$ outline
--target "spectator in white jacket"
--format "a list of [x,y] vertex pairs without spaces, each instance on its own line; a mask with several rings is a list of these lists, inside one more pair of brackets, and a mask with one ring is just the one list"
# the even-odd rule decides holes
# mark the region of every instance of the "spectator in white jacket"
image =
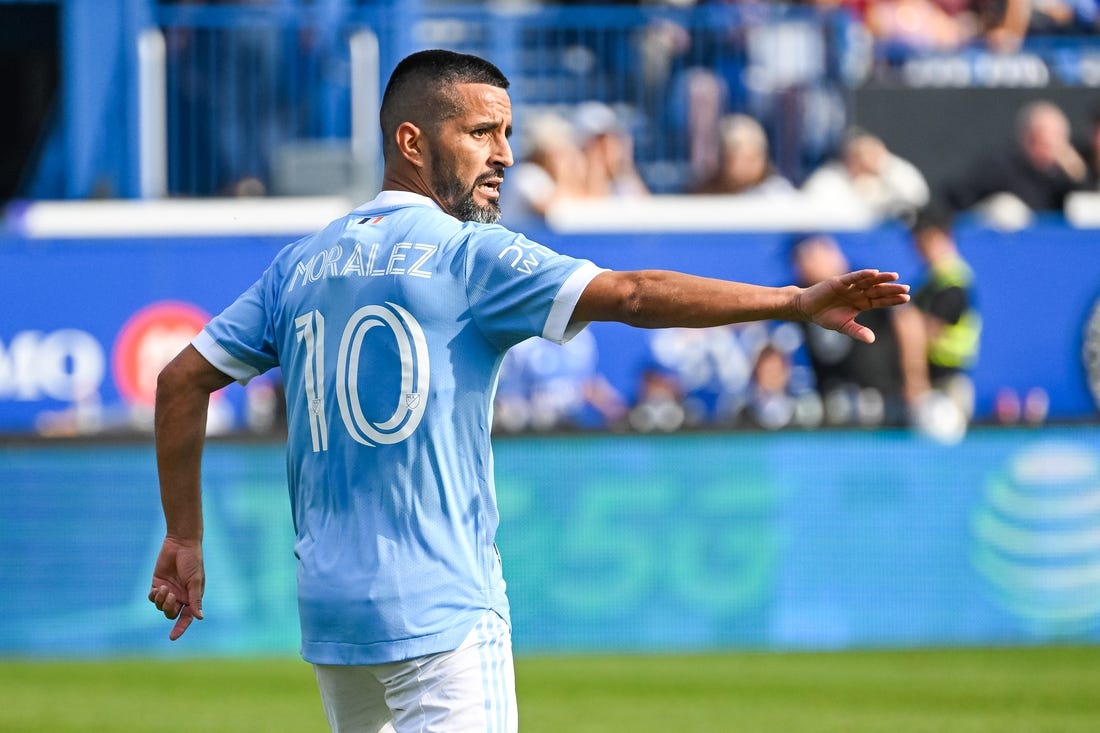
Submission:
[[915,165],[891,152],[880,138],[864,130],[854,129],[847,133],[838,158],[825,164],[812,173],[800,187],[803,193],[816,199],[829,202],[830,206],[850,207],[882,219],[891,218],[910,219],[930,201],[930,189],[924,176]]

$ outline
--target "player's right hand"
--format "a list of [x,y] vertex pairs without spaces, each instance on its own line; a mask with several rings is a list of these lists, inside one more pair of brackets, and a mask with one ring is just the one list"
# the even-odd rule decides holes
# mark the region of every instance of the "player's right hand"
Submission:
[[205,581],[201,542],[185,542],[169,537],[164,541],[153,572],[152,585],[148,598],[167,618],[177,620],[168,637],[174,641],[184,633],[194,620],[203,618],[202,603]]

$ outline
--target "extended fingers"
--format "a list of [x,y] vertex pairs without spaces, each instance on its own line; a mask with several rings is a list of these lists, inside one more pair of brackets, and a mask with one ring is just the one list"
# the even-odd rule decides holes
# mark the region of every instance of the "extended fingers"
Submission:
[[897,305],[908,302],[910,286],[906,284],[897,282],[898,273],[869,269],[849,273],[841,278],[842,283],[867,298],[874,307],[883,307]]
[[[887,280],[892,279],[896,279],[896,273],[885,273],[876,269],[870,268],[848,272],[838,277],[843,285],[850,285],[860,286],[866,283],[880,278],[886,276]],[[889,275],[894,275],[894,278],[890,278]]]
[[898,272],[882,271],[875,269],[865,269],[847,273],[839,278],[844,285],[860,288],[872,287],[879,284],[890,283],[898,280],[899,276]]
[[872,305],[876,307],[884,307],[904,304],[910,300],[909,290],[909,286],[905,284],[895,283],[882,283],[866,290],[865,293]]
[[182,606],[178,619],[169,633],[169,639],[173,641],[177,640],[187,629],[191,624],[195,617],[189,605],[185,603]]
[[881,283],[870,286],[866,289],[867,293],[877,296],[908,294],[910,290],[910,286],[906,284],[894,282],[888,282],[886,283]]
[[202,594],[201,581],[197,581],[189,586],[187,592],[181,591],[175,584],[159,583],[155,581],[148,596],[149,600],[169,619],[176,621],[169,634],[169,639],[174,641],[184,633],[194,620],[203,618],[203,613],[201,608]]

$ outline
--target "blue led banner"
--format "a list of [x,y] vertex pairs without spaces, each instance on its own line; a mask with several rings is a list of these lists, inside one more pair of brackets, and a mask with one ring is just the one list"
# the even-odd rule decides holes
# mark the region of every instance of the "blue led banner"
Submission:
[[[256,279],[286,239],[277,237],[39,240],[0,237],[0,270],[4,275],[4,306],[0,311],[0,433],[70,434],[147,428],[153,387],[158,368],[184,345],[209,315],[218,312]],[[1046,390],[1051,419],[1095,419],[1097,412],[1085,363],[1091,363],[1093,386],[1100,395],[1100,259],[1096,254],[1095,232],[1040,223],[1029,230],[1010,234],[978,228],[959,231],[960,247],[977,274],[977,292],[984,325],[980,359],[974,373],[979,417],[990,418],[997,393],[1006,386],[1022,394],[1037,386]],[[554,235],[544,232],[535,235],[553,247],[615,269],[666,268],[768,284],[785,284],[791,280],[786,253],[788,237],[776,233],[692,234],[690,248],[676,234],[628,235]],[[628,398],[637,391],[641,371],[654,360],[654,333],[614,324],[593,324],[599,370],[613,387]],[[900,228],[837,235],[853,267],[895,269],[915,284],[920,276],[913,250]],[[251,425],[249,393],[234,385],[214,405],[215,428],[234,431]]]
[[[748,647],[820,649],[886,645],[1033,643],[1055,640],[1100,640],[1100,428],[972,431],[960,445],[947,447],[900,432],[844,432],[517,439],[498,441],[497,464],[501,527],[498,535],[512,607],[518,652],[618,650],[648,651]],[[207,450],[205,468],[207,617],[173,645],[166,640],[169,626],[145,600],[152,565],[163,534],[151,446],[1,448],[0,583],[9,613],[0,630],[0,655],[51,655],[295,653],[298,640],[291,531],[281,446],[214,442]]]

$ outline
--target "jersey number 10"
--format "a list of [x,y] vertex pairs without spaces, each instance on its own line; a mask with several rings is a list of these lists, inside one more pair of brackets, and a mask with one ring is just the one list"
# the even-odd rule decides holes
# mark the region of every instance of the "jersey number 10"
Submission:
[[[422,327],[408,311],[388,301],[383,305],[364,306],[353,313],[343,328],[335,365],[335,391],[341,419],[350,436],[362,445],[373,446],[398,443],[408,438],[418,427],[426,408],[430,373],[427,343]],[[389,329],[396,341],[400,363],[400,384],[394,411],[389,418],[380,422],[373,421],[364,414],[359,395],[361,354],[366,333],[379,326]],[[325,318],[319,310],[312,310],[295,319],[297,339],[305,349],[304,367],[302,371],[314,452],[327,451],[329,437],[325,377],[330,373],[325,366]]]

